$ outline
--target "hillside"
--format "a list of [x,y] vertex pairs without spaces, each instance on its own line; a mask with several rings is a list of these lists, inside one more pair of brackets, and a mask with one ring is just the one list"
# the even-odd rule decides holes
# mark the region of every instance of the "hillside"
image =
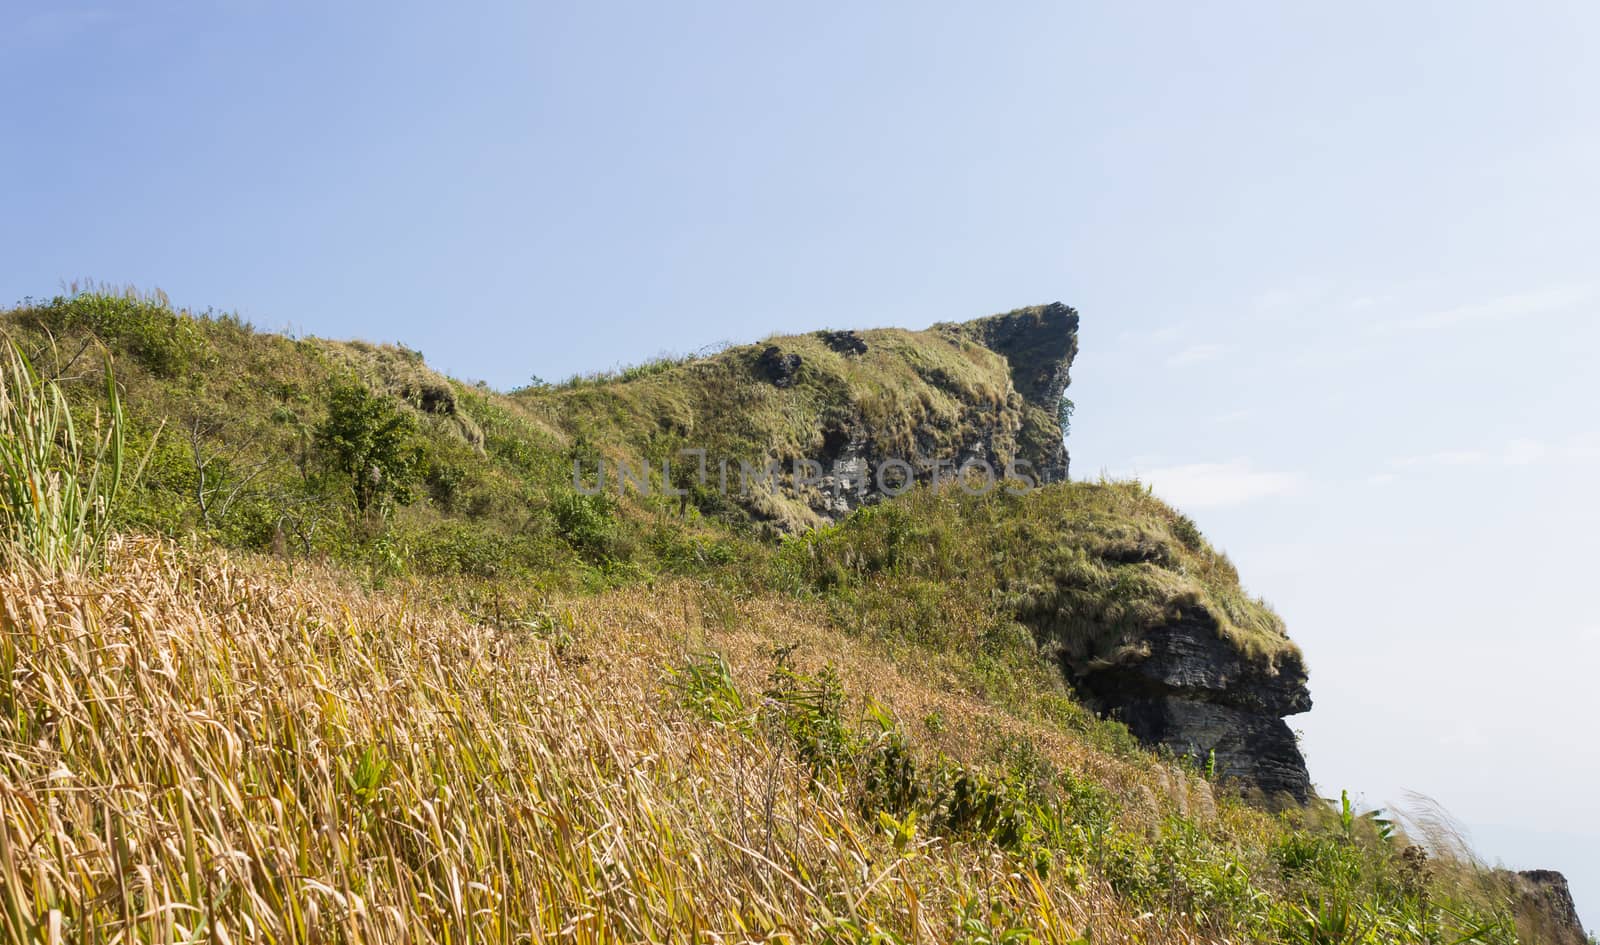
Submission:
[[[108,506],[117,537],[92,568],[48,568],[19,531],[9,540],[0,644],[4,919],[10,940],[307,941],[625,940],[1511,942],[1553,940],[1545,886],[1483,870],[1456,850],[1381,817],[1316,800],[1286,717],[1309,708],[1305,665],[1282,625],[1190,521],[1134,483],[1069,483],[1060,423],[1078,316],[1059,304],[933,328],[816,332],[502,394],[437,375],[411,349],[260,334],[231,316],[177,313],[162,300],[95,291],[19,307],[2,324],[41,377],[6,376],[13,404],[59,384],[85,432],[107,405],[100,346],[114,364],[128,458],[149,456],[139,481]],[[766,489],[728,490],[681,451],[736,464],[817,464]],[[975,464],[1037,472],[975,489]],[[890,489],[875,471],[903,458],[913,479]],[[98,464],[82,453],[54,463],[82,474]],[[581,473],[613,469],[604,489]],[[39,494],[6,490],[20,509]]]

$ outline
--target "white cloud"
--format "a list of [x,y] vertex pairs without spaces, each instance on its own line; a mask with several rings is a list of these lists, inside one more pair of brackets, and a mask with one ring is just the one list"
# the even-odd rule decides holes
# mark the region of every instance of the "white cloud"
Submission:
[[1301,491],[1306,483],[1299,473],[1258,470],[1245,460],[1230,463],[1182,465],[1149,469],[1137,478],[1151,485],[1156,493],[1179,507],[1190,509],[1234,505],[1266,497],[1293,495]]
[[1549,453],[1548,448],[1540,441],[1529,439],[1518,439],[1508,442],[1502,457],[1504,464],[1512,466],[1523,466],[1535,464],[1545,459]]
[[1390,465],[1400,468],[1410,468],[1434,466],[1481,466],[1490,464],[1492,455],[1481,450],[1445,450],[1427,454],[1396,459]]
[[1392,459],[1389,463],[1390,470],[1399,470],[1434,467],[1524,467],[1553,462],[1600,460],[1600,438],[1592,434],[1581,434],[1570,437],[1562,443],[1554,444],[1531,438],[1519,438],[1508,441],[1497,449],[1455,449]]
[[1391,318],[1374,324],[1370,329],[1376,334],[1390,334],[1405,330],[1449,328],[1467,324],[1511,320],[1566,312],[1593,299],[1594,293],[1589,286],[1553,286],[1542,289],[1506,295],[1435,311],[1418,316]]
[[1600,624],[1578,629],[1576,636],[1576,645],[1580,653],[1592,653],[1600,656]]
[[1396,481],[1398,477],[1392,473],[1378,473],[1368,477],[1366,481],[1372,485],[1384,485]]
[[1117,339],[1120,343],[1143,344],[1169,344],[1177,342],[1182,337],[1182,330],[1174,325],[1161,328],[1141,330],[1130,330],[1119,332]]
[[1564,445],[1563,450],[1566,455],[1574,459],[1600,459],[1600,433],[1584,433],[1569,437]]
[[1366,295],[1350,299],[1345,305],[1349,310],[1359,312],[1386,307],[1394,304],[1394,295]]
[[1197,344],[1184,349],[1168,357],[1166,362],[1168,366],[1182,366],[1200,363],[1217,359],[1230,350],[1228,346],[1219,344]]
[[1307,282],[1302,284],[1275,287],[1259,292],[1246,303],[1258,314],[1276,319],[1283,317],[1303,317],[1307,312],[1325,309],[1337,291],[1335,286],[1314,282]]

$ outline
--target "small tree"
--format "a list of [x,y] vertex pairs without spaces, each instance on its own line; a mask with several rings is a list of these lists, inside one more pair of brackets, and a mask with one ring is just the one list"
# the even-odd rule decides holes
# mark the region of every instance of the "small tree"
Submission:
[[391,398],[375,395],[359,382],[348,381],[335,384],[331,393],[328,416],[316,430],[316,445],[334,470],[348,477],[352,487],[357,511],[363,515],[383,513],[389,500],[402,505],[410,503],[424,452],[414,437],[417,431],[415,418]]

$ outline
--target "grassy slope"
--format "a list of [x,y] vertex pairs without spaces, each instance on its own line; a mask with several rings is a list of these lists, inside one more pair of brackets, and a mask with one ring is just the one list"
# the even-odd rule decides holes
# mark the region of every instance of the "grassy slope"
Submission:
[[[1185,941],[1298,933],[1302,903],[1342,903],[1393,941],[1428,941],[1439,903],[1478,911],[1498,896],[1449,863],[1419,874],[1367,824],[1274,821],[1215,793],[1198,775],[1136,749],[1119,727],[1088,717],[1014,622],[1020,610],[1046,603],[1067,615],[1058,644],[1088,651],[1181,605],[1201,605],[1244,645],[1266,655],[1290,646],[1275,616],[1241,592],[1235,573],[1186,520],[1130,484],[1069,484],[1019,499],[921,491],[780,547],[717,519],[717,511],[637,499],[576,506],[567,479],[574,448],[621,448],[627,434],[730,386],[763,395],[734,369],[754,349],[506,398],[438,378],[407,350],[263,336],[229,319],[195,319],[93,298],[10,314],[6,324],[37,349],[47,324],[69,357],[88,322],[116,349],[130,411],[147,433],[166,417],[150,484],[133,499],[133,528],[288,554],[287,563],[146,544],[125,547],[110,576],[94,586],[14,574],[5,588],[2,725],[11,928],[58,908],[72,922],[124,924],[160,903],[181,901],[242,921],[299,941],[316,925],[338,940],[390,940],[400,923],[424,941],[568,925],[581,940],[635,939],[698,923],[739,937],[778,922],[801,939],[865,941],[868,926],[911,938],[978,941],[981,926],[1013,923],[1106,940]],[[436,410],[418,415],[431,469],[423,496],[377,533],[365,532],[307,447],[332,379],[345,374]],[[909,353],[878,379],[849,363],[804,377],[795,397],[820,397],[837,384],[862,401],[937,412]],[[218,474],[242,496],[211,523],[198,520],[190,431],[197,414],[227,468]],[[973,394],[997,376],[989,354],[940,342],[970,367]],[[145,929],[194,928],[205,911],[146,916]],[[292,501],[303,513],[290,541],[265,515]],[[829,364],[814,335],[782,341],[819,369]],[[760,436],[784,430],[782,401],[754,413]],[[885,358],[903,335],[889,330],[865,334]]]
[[803,582],[829,592],[845,610],[887,617],[898,610],[902,636],[951,620],[940,612],[956,604],[965,623],[1003,629],[1006,620],[1048,624],[1049,637],[1076,662],[1113,657],[1112,647],[1146,629],[1172,621],[1184,607],[1202,607],[1243,650],[1268,659],[1294,648],[1279,618],[1265,604],[1244,594],[1232,563],[1206,543],[1191,520],[1167,506],[1136,483],[1073,483],[1048,486],[1020,496],[997,490],[985,496],[969,495],[956,488],[915,491],[900,501],[865,510],[832,527],[811,532],[787,546],[781,558],[801,573]]
[[[832,405],[859,404],[890,451],[910,451],[918,429],[959,423],[971,408],[999,410],[1006,407],[1009,379],[1004,359],[953,331],[880,329],[856,332],[868,349],[860,355],[839,354],[815,335],[774,336],[759,344],[731,348],[712,356],[606,376],[578,378],[556,387],[524,389],[517,398],[552,417],[575,434],[597,429],[618,451],[633,448],[652,420],[664,428],[703,438],[737,458],[755,460],[767,454],[789,460],[816,446],[820,435],[811,419]],[[764,381],[756,364],[763,350],[772,346],[801,357],[801,368],[793,388],[781,389]]]
[[[234,546],[266,548],[276,541],[348,559],[399,554],[428,572],[594,584],[619,570],[624,578],[659,570],[690,549],[658,546],[661,532],[638,522],[677,503],[634,499],[595,511],[621,519],[574,538],[572,472],[574,459],[660,463],[688,444],[731,462],[791,461],[820,444],[819,420],[862,413],[881,449],[892,455],[915,455],[917,435],[952,448],[969,440],[974,425],[1003,415],[1020,425],[1023,404],[1010,390],[1005,361],[951,327],[923,332],[884,329],[860,333],[870,346],[865,356],[840,356],[814,335],[779,338],[688,361],[671,360],[505,396],[437,375],[409,348],[264,335],[228,316],[191,317],[156,303],[105,295],[81,295],[13,310],[0,321],[41,362],[53,362],[47,338],[55,337],[60,360],[69,361],[91,334],[109,344],[135,415],[137,440],[166,420],[135,525],[174,534],[195,528]],[[341,508],[334,484],[317,480],[310,434],[326,413],[328,387],[338,379],[353,379],[403,401],[419,422],[427,454],[420,502],[396,511],[388,547],[371,548]],[[231,506],[201,522],[196,503],[196,443],[223,495],[245,483]],[[782,390],[763,380],[755,362],[770,343],[804,359],[795,386]],[[704,488],[695,494],[695,513],[738,531],[748,516]],[[817,523],[805,505],[777,496],[764,512],[793,528]],[[69,375],[83,368],[92,351],[72,364]],[[673,531],[698,532],[680,519]],[[1007,460],[1012,443],[996,443]]]
[[[1299,904],[1325,897],[1381,928],[1372,941],[1445,941],[1424,901],[1464,911],[1494,896],[1449,863],[1416,872],[1370,826],[1276,820],[1215,795],[1202,779],[1135,751],[1114,751],[1048,723],[1021,719],[839,634],[808,605],[771,597],[741,598],[691,582],[558,599],[535,621],[484,623],[396,594],[358,590],[340,573],[188,551],[144,540],[116,547],[109,576],[91,581],[11,573],[0,578],[0,927],[11,941],[48,938],[52,926],[68,941],[500,941],[554,938],[579,942],[767,938],[828,941],[1048,941],[1198,942],[1293,936],[1308,923]],[[785,643],[784,669],[774,673],[772,642]],[[695,654],[724,652],[730,672]]]
[[[951,455],[971,440],[978,423],[1021,425],[1024,404],[1011,389],[1006,361],[951,327],[915,332],[898,329],[874,329],[855,333],[866,345],[865,353],[845,355],[833,349],[817,335],[774,336],[759,344],[732,348],[708,357],[680,361],[668,360],[614,374],[579,378],[554,387],[522,389],[514,398],[567,442],[577,442],[607,460],[637,460],[641,453],[656,465],[684,445],[705,449],[712,461],[726,460],[734,471],[742,460],[756,467],[773,458],[785,466],[820,449],[826,428],[840,429],[858,414],[884,455],[914,457],[931,441]],[[802,363],[791,387],[780,388],[767,381],[759,364],[762,353],[773,346]],[[820,524],[816,516],[802,504],[778,497],[760,511],[793,530]],[[1015,441],[1003,438],[995,444],[1002,464],[1014,457]]]
[[[994,630],[1025,608],[1054,608],[1048,594],[1070,587],[1082,619],[1060,629],[1060,643],[1079,648],[1152,622],[1189,597],[1203,602],[1238,641],[1263,654],[1290,646],[1275,615],[1241,592],[1233,568],[1206,546],[1192,523],[1134,489],[1073,485],[1015,502],[997,492],[987,500],[907,502],[905,514],[865,517],[812,548],[908,541],[904,560],[869,576],[856,564],[848,582],[826,561],[800,568],[750,531],[747,518],[714,495],[702,494],[687,508],[661,496],[588,499],[574,494],[570,473],[576,456],[658,461],[690,442],[722,457],[794,459],[821,437],[816,418],[860,410],[887,454],[911,454],[916,436],[965,445],[976,420],[1000,410],[1022,411],[1004,360],[950,325],[916,333],[891,328],[861,332],[866,354],[841,356],[815,335],[784,337],[685,362],[669,361],[506,397],[435,374],[408,348],[263,335],[228,317],[194,318],[136,300],[86,295],[7,313],[4,324],[47,362],[46,329],[65,361],[92,331],[115,351],[138,447],[164,422],[144,487],[133,504],[127,527],[176,536],[198,533],[229,546],[331,557],[380,578],[417,572],[486,582],[484,592],[536,599],[541,592],[725,570],[731,579],[830,595],[861,611],[866,578],[883,602],[871,619],[941,647],[952,642],[952,614],[962,612],[967,632]],[[327,410],[327,388],[339,378],[354,378],[400,401],[417,420],[426,458],[417,502],[395,510],[387,528],[374,535],[349,510],[348,486],[321,471],[312,436]],[[794,388],[780,389],[763,379],[754,362],[769,344],[803,358]],[[920,626],[912,629],[890,604],[901,591],[921,603]],[[212,510],[203,520],[195,497],[200,463],[205,463]],[[90,382],[77,390],[87,407],[99,396]],[[82,375],[93,358],[89,352],[66,372]]]

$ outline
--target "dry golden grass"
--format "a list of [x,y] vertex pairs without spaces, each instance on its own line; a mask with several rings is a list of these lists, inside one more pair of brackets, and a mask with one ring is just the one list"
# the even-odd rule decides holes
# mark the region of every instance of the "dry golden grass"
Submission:
[[[834,791],[817,785],[784,753],[754,736],[716,728],[676,711],[660,691],[661,659],[703,633],[728,647],[747,674],[759,656],[762,615],[739,610],[708,623],[692,590],[678,587],[644,608],[642,592],[591,599],[570,615],[579,641],[552,645],[526,628],[489,628],[391,596],[355,592],[331,574],[290,577],[270,563],[186,555],[158,542],[120,540],[108,575],[94,579],[11,572],[0,577],[0,921],[7,942],[421,942],[863,940],[855,930],[877,928],[907,942],[955,940],[961,914],[1031,929],[1041,942],[1073,942],[1090,925],[1097,941],[1199,942],[1182,924],[1131,914],[1095,880],[1044,879],[988,845],[923,838],[899,852]],[[933,700],[980,727],[991,722],[960,694],[927,694],[864,651],[847,661],[907,708]],[[792,613],[772,613],[781,636],[808,632]],[[593,620],[616,629],[612,635],[580,631]]]

